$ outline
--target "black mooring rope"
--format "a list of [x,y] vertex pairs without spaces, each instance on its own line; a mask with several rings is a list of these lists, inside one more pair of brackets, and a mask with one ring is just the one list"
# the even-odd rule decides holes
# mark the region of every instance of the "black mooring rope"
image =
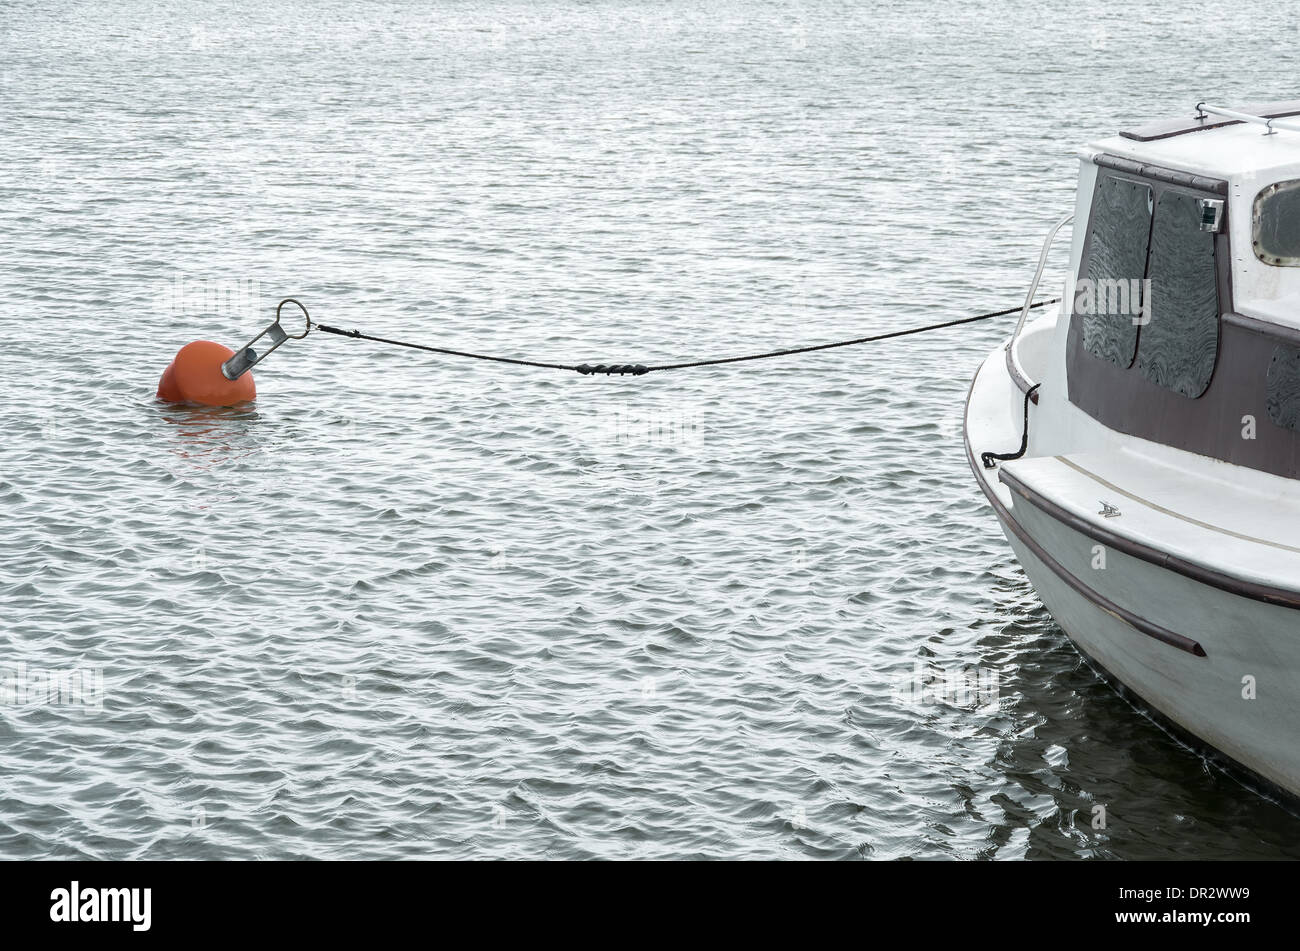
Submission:
[[562,370],[580,370],[575,366],[502,357],[460,351],[395,340],[364,334],[355,330],[343,330],[316,323],[315,329],[325,333],[378,342],[431,352],[510,364]]
[[[1023,307],[1013,307],[1005,310],[892,332],[830,343],[738,356],[708,359],[689,362],[651,366],[639,364],[566,364],[511,358],[456,350],[394,340],[366,334],[356,330],[344,330],[320,324],[313,325],[321,332],[454,356],[524,366],[572,371],[582,374],[627,375],[640,376],[650,372],[685,369],[786,356],[861,344],[932,331],[963,324],[1005,316],[1021,311]],[[1030,309],[1057,303],[1059,298],[1031,303]]]

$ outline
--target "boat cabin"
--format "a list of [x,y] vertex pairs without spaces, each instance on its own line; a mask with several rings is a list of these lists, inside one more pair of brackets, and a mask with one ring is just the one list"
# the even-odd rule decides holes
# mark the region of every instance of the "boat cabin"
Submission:
[[1300,478],[1300,101],[1230,110],[1202,104],[1186,119],[1157,123],[1100,140],[1083,150],[1071,259],[1072,305],[1066,317],[1064,353],[1068,401],[1105,426],[1133,436],[1286,478]]

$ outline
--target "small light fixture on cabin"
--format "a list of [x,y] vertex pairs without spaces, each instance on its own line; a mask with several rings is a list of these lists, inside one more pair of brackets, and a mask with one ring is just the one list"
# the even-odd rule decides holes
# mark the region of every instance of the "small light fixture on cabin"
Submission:
[[1198,207],[1200,222],[1200,230],[1205,232],[1218,233],[1221,227],[1224,205],[1224,201],[1220,199],[1198,199]]

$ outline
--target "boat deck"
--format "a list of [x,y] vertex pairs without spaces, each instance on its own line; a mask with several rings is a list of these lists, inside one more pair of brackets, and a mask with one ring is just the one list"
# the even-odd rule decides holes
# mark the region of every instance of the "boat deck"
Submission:
[[1017,496],[1043,508],[1097,541],[1234,593],[1291,606],[1300,605],[1300,498],[1285,497],[1229,481],[1234,468],[1210,459],[1175,466],[1126,449],[1026,459],[1005,463],[998,477]]

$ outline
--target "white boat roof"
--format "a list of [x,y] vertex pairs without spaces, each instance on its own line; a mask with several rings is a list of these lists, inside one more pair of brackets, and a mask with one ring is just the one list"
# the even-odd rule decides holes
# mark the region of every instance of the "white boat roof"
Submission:
[[1237,123],[1159,139],[1141,141],[1119,134],[1097,140],[1090,144],[1087,154],[1105,153],[1233,182],[1247,180],[1258,181],[1261,187],[1274,181],[1300,177],[1300,132],[1281,129],[1269,135],[1261,125]]
[[[1257,121],[1234,120],[1219,114],[1198,114],[1199,104],[1190,106],[1186,115],[1157,122],[1093,141],[1079,155],[1088,162],[1101,153],[1228,182],[1229,232],[1234,249],[1232,270],[1235,311],[1274,324],[1300,331],[1300,267],[1275,267],[1259,260],[1251,251],[1253,201],[1261,189],[1275,182],[1300,179],[1300,100],[1285,102],[1235,107],[1231,112],[1245,114]],[[1268,118],[1277,121],[1280,127],[1271,130],[1262,123]]]

